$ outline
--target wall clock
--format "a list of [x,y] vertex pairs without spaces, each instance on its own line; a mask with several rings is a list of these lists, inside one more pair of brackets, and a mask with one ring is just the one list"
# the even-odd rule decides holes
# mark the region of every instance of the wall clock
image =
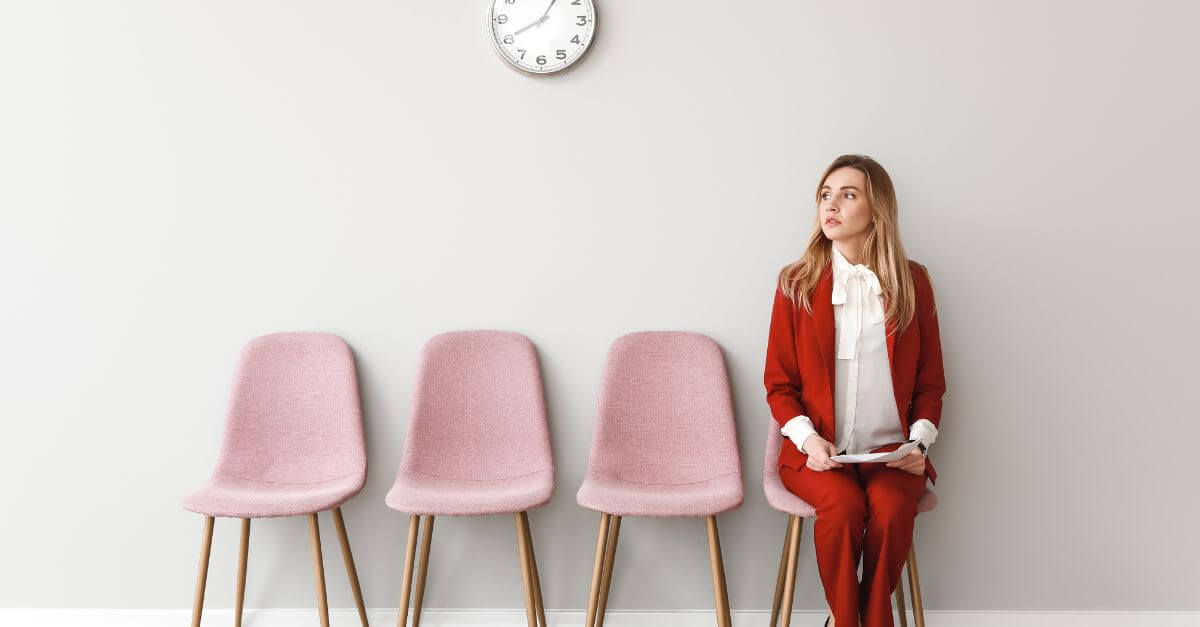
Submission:
[[586,55],[593,41],[596,27],[596,13],[593,0],[492,0],[488,16],[489,30],[495,50],[502,59],[513,68],[528,75],[547,76],[559,74],[573,67]]

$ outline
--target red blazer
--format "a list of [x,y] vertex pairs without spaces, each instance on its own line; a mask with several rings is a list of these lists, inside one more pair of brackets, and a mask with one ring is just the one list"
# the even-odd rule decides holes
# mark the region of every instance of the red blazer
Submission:
[[[769,332],[764,379],[771,413],[781,426],[799,414],[809,416],[817,432],[827,441],[835,442],[834,406],[835,348],[834,308],[832,302],[832,267],[831,263],[825,269],[811,296],[812,315],[793,303],[777,284]],[[886,338],[891,375],[899,415],[906,437],[914,420],[926,418],[939,428],[945,384],[937,317],[931,283],[922,268],[910,261],[916,297],[916,312],[912,322],[897,336],[892,322],[888,323]],[[789,438],[785,438],[778,465],[804,469],[808,457]],[[926,476],[936,484],[936,472],[931,461],[926,459]],[[898,445],[887,445],[874,450],[894,450]]]

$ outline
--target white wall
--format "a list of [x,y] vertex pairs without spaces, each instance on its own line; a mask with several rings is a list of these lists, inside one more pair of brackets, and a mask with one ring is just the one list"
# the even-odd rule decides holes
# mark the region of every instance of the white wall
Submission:
[[[1194,462],[1180,455],[1200,438],[1194,402],[1197,301],[1190,250],[1200,220],[1190,180],[1197,164],[1196,7],[1187,2],[716,2],[600,0],[600,37],[581,68],[549,81],[522,77],[501,64],[485,40],[483,0],[448,2],[53,2],[0,3],[0,277],[2,281],[0,607],[187,607],[191,598],[202,519],[178,506],[180,495],[204,482],[215,460],[233,360],[246,339],[271,331],[307,329],[339,333],[357,350],[369,437],[370,481],[345,510],[368,606],[396,606],[406,518],[382,504],[400,458],[417,352],[428,335],[466,327],[525,332],[541,351],[559,479],[553,503],[531,515],[548,608],[585,605],[598,517],[573,502],[586,458],[602,360],[610,340],[627,331],[670,328],[706,332],[726,350],[739,418],[747,498],[743,509],[720,518],[732,607],[768,608],[785,521],[761,497],[761,462],[768,414],[761,377],[774,272],[799,254],[810,225],[815,178],[834,155],[862,151],[880,160],[898,183],[903,238],[911,256],[930,266],[938,290],[949,390],[935,459],[942,507],[919,520],[916,536],[926,603],[932,609],[1200,609]],[[610,607],[649,609],[712,607],[703,523],[696,520],[626,519]],[[434,541],[427,607],[517,607],[522,602],[511,518],[440,519]],[[261,607],[312,606],[311,568],[302,518],[255,523],[247,603]],[[237,524],[218,521],[208,599],[212,608],[232,604]],[[805,536],[796,607],[823,606],[808,527]],[[351,605],[327,517],[327,564],[332,605]]]

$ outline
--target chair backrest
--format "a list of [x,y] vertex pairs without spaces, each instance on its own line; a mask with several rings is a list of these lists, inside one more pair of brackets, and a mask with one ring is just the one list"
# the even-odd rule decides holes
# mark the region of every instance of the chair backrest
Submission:
[[362,419],[355,365],[350,347],[339,337],[328,333],[292,332],[266,335],[253,339],[243,348],[237,366],[228,407],[221,454],[216,469],[218,473],[259,481],[287,483],[311,483],[366,472],[366,457]]
[[768,415],[768,434],[764,459],[764,487],[769,483],[776,484],[781,484],[779,477],[778,465],[781,449],[784,443],[784,437],[781,433],[781,428],[778,422],[772,417]]
[[627,334],[614,341],[608,353],[597,408],[588,471],[632,482],[663,484],[678,484],[702,481],[736,472],[741,478],[733,408],[725,363],[720,347],[711,339],[699,333],[671,331],[647,331]]
[[444,332],[429,339],[422,350],[414,389],[413,402],[401,467],[444,478],[484,480],[510,478],[553,468],[542,382],[536,352],[531,341],[520,333],[486,330]]

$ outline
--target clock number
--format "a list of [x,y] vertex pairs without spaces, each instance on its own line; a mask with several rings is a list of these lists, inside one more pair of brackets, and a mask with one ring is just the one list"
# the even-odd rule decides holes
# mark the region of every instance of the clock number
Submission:
[[[560,0],[561,4],[566,4],[577,7],[574,28],[561,21],[558,34],[550,33],[549,41],[542,40],[546,45],[529,47],[530,41],[516,42],[517,34],[534,26],[544,26],[550,9],[546,9],[535,22],[518,31],[510,30],[532,18],[513,14],[518,4],[525,9],[518,9],[522,13],[543,10],[547,0],[518,2],[518,0],[490,0],[492,7],[491,16],[493,43],[500,57],[515,68],[529,74],[555,74],[568,68],[591,42],[595,19],[592,5],[595,0]],[[569,20],[573,11],[565,10],[556,19]],[[553,48],[554,44],[565,45],[565,48]],[[525,44],[525,49],[516,47]]]

